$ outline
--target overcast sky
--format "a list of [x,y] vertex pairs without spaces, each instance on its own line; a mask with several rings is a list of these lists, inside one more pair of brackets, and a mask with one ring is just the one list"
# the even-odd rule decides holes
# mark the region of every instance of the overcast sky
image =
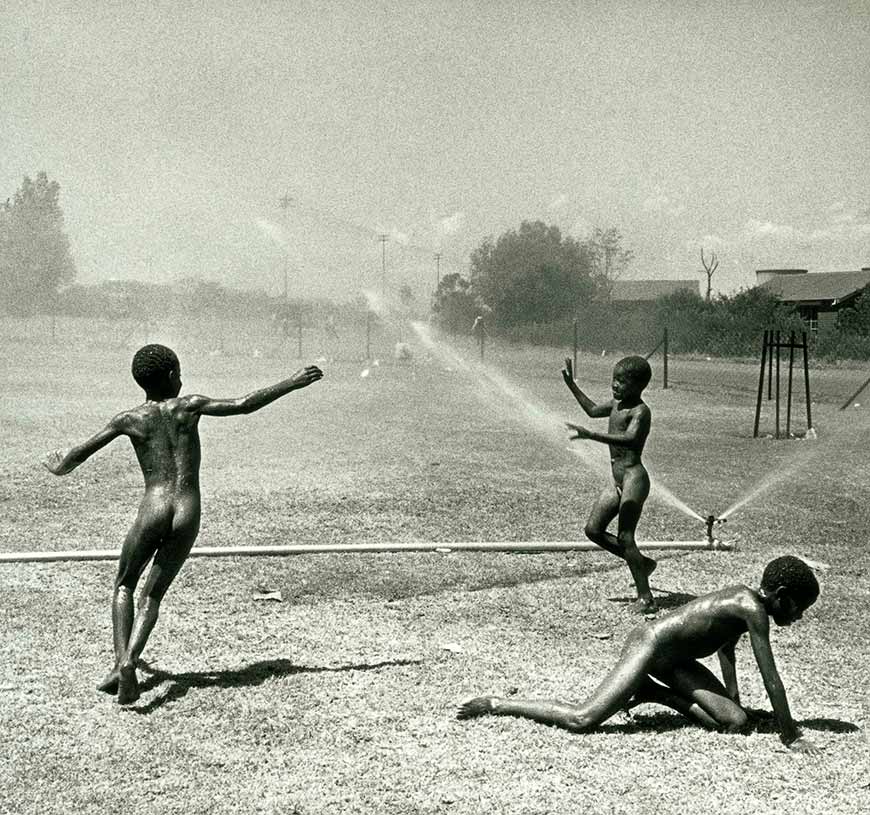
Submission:
[[[380,281],[382,255],[377,233],[389,234],[385,257],[391,286],[406,281],[422,296],[435,282],[434,251],[442,252],[441,273],[466,270],[469,249],[527,219],[541,219],[583,238],[592,226],[617,226],[637,257],[628,277],[700,278],[700,246],[716,251],[722,262],[715,281],[724,292],[752,284],[757,267],[799,267],[821,272],[870,266],[870,2],[587,2],[583,0],[293,1],[128,2],[3,0],[0,4],[0,194],[5,198],[41,169],[57,181],[80,282],[120,277],[166,281],[190,275],[279,292],[285,253],[290,259],[291,295],[351,295]],[[277,200],[287,192],[295,200],[282,212]]]

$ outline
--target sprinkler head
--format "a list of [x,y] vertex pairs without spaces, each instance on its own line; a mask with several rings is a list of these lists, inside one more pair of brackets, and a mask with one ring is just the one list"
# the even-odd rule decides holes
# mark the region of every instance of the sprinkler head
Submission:
[[726,522],[726,518],[718,518],[712,514],[711,514],[706,517],[705,521],[707,540],[710,544],[714,544],[713,526],[716,524],[721,524]]

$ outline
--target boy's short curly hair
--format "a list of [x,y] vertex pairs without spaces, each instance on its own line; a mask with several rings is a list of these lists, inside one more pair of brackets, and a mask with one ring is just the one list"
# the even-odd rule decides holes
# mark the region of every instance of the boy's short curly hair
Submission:
[[614,367],[614,374],[619,368],[630,379],[642,388],[645,388],[650,382],[652,375],[651,367],[645,358],[638,356],[628,356],[618,361]]
[[158,344],[148,344],[139,349],[133,357],[131,368],[132,375],[137,384],[145,390],[155,387],[170,376],[171,372],[179,367],[179,362],[175,353],[168,347]]
[[783,587],[792,599],[807,607],[816,601],[820,591],[820,587],[813,571],[802,559],[788,555],[779,557],[769,562],[762,573],[761,588],[770,591],[774,591],[778,588]]

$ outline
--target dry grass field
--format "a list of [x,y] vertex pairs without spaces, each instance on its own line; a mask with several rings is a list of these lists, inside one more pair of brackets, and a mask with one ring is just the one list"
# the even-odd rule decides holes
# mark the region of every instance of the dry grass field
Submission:
[[[870,657],[868,521],[870,404],[840,412],[839,405],[867,374],[849,366],[812,370],[816,441],[752,439],[756,366],[751,363],[674,359],[667,391],[655,379],[647,393],[654,423],[645,458],[655,480],[700,515],[718,514],[752,494],[721,529],[738,550],[663,554],[652,587],[666,608],[725,584],[756,582],[770,557],[791,552],[828,565],[819,575],[823,594],[802,622],[773,633],[773,646],[794,715],[821,754],[798,756],[781,747],[748,643],[737,648],[743,702],[755,711],[748,735],[706,733],[667,710],[641,705],[631,718],[617,716],[595,734],[577,735],[514,719],[455,720],[458,702],[484,692],[582,699],[611,666],[630,627],[628,569],[605,554],[338,554],[265,559],[191,559],[172,588],[143,659],[144,694],[126,710],[93,689],[110,664],[112,563],[0,564],[0,751],[6,767],[0,789],[1,813],[478,813],[856,812],[870,807],[867,674]],[[400,363],[384,349],[376,367],[348,354],[323,363],[324,380],[249,417],[202,420],[203,545],[581,539],[585,515],[601,487],[604,451],[591,444],[572,454],[560,422],[580,415],[559,377],[560,350],[492,346],[486,370],[409,338],[414,358]],[[0,551],[116,548],[135,514],[142,480],[129,444],[118,440],[66,478],[51,477],[39,464],[46,451],[82,440],[115,413],[141,400],[128,371],[133,348],[90,335],[88,325],[69,323],[55,344],[20,327],[3,334],[0,379]],[[233,397],[270,383],[300,366],[294,350],[214,355],[175,336],[186,391]],[[639,529],[642,540],[699,539],[704,527],[658,495],[649,500]],[[593,396],[606,396],[614,357],[582,356],[577,377]],[[281,592],[281,602],[256,599],[265,590]],[[459,355],[473,361],[471,344],[458,343]],[[794,425],[804,427],[799,399]],[[766,403],[763,430],[773,429]]]

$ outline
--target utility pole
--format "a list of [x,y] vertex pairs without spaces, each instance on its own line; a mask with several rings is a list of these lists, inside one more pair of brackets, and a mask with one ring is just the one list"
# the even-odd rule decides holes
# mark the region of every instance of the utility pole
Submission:
[[382,244],[382,272],[381,293],[383,297],[386,297],[386,270],[385,249],[388,238],[388,234],[380,233],[378,239]]
[[[287,249],[285,245],[284,259],[283,282],[283,297],[286,311],[286,306],[288,298],[288,267],[289,261]],[[287,213],[289,208],[293,202],[293,198],[286,193],[279,200],[279,206],[282,210],[284,214],[284,221],[286,227]]]
[[442,252],[437,252],[433,255],[436,262],[436,294],[438,288],[440,284],[440,260],[442,256]]

